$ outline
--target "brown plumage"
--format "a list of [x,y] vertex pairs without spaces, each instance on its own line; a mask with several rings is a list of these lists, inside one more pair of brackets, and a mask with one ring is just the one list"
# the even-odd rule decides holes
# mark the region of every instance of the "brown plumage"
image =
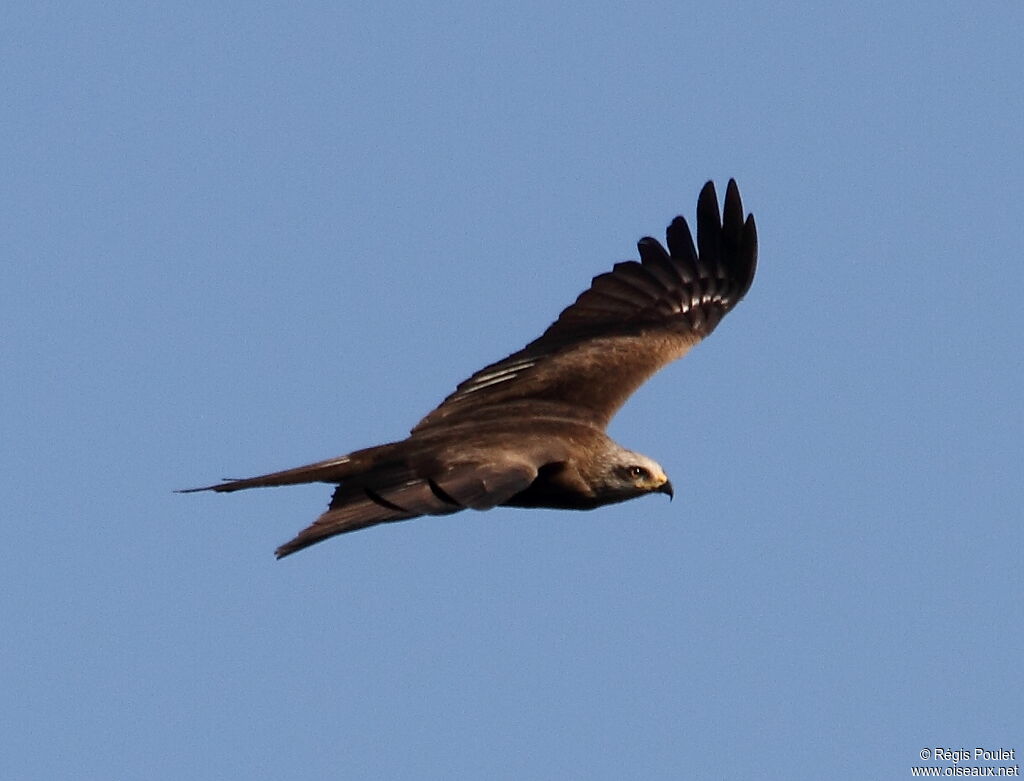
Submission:
[[750,288],[756,267],[757,241],[753,215],[745,217],[736,182],[729,180],[722,217],[713,183],[706,183],[698,198],[696,248],[685,218],[677,216],[667,229],[668,251],[650,236],[637,243],[641,260],[618,263],[611,272],[599,275],[541,336],[521,350],[476,372],[421,421],[407,439],[293,469],[189,490],[227,492],[248,488],[318,482],[338,484],[328,508],[314,523],[275,552],[279,558],[338,534],[385,522],[499,506],[589,509],[653,492],[672,494],[672,487],[660,466],[649,458],[622,448],[603,433],[616,411],[647,378],[707,336]]

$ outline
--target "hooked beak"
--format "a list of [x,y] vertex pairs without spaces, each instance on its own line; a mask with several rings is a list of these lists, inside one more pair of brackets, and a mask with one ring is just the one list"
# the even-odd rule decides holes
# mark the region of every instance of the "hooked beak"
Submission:
[[666,480],[657,490],[659,492],[668,495],[671,501],[674,497],[673,487],[670,481]]

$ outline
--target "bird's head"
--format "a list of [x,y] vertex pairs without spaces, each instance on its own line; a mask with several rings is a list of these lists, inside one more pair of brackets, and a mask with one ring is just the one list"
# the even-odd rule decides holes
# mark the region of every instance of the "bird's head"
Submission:
[[604,468],[595,487],[597,495],[606,499],[607,503],[622,501],[649,493],[663,493],[673,498],[673,487],[663,469],[658,463],[643,455],[619,447],[604,464]]

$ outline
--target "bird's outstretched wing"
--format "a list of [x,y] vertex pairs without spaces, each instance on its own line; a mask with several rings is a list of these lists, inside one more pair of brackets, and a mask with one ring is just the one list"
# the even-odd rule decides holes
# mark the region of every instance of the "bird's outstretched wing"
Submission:
[[676,217],[667,229],[668,252],[658,241],[647,236],[638,243],[641,260],[617,263],[612,271],[595,277],[591,285],[541,336],[521,350],[473,374],[412,430],[414,434],[457,423],[527,415],[572,419],[602,428],[635,390],[656,371],[676,359],[709,334],[750,288],[756,268],[757,240],[753,215],[745,217],[736,181],[729,180],[722,219],[713,182],[706,183],[697,202],[697,247],[684,217]]
[[537,475],[537,466],[517,458],[499,458],[506,454],[495,452],[496,460],[489,463],[464,463],[436,469],[432,475],[420,470],[408,469],[390,474],[383,470],[342,483],[335,491],[328,509],[308,527],[274,552],[279,559],[333,536],[379,524],[405,520],[422,515],[445,515],[469,508],[480,510],[491,509],[527,488]]

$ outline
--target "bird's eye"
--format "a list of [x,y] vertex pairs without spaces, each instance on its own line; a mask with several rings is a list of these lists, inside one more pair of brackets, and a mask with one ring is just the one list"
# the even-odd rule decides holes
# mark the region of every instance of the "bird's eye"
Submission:
[[629,470],[629,474],[631,478],[638,479],[644,478],[649,476],[648,470],[640,466],[632,466]]

